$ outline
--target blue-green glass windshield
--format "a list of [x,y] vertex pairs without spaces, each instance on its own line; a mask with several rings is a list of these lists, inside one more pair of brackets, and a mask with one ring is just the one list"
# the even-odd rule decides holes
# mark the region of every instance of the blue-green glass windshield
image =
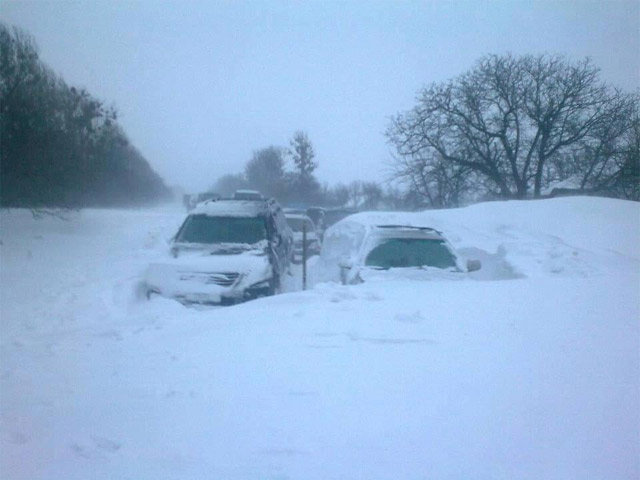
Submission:
[[456,267],[456,258],[446,246],[443,240],[427,239],[389,239],[376,247],[367,255],[364,265],[381,268],[414,267],[426,266],[444,269],[452,267]]
[[266,238],[266,231],[264,218],[260,217],[215,217],[197,214],[198,215],[190,215],[181,229],[176,239],[177,242],[200,243],[208,244],[225,243],[252,244],[256,243]]

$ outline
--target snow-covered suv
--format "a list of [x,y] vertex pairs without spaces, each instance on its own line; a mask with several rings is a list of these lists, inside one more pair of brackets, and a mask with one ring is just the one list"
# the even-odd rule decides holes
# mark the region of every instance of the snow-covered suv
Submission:
[[282,275],[288,270],[292,252],[292,234],[279,204],[273,200],[252,201],[242,200],[207,201],[197,206],[187,217],[172,241],[170,258],[163,262],[150,264],[145,275],[145,287],[148,295],[157,294],[175,299],[183,303],[230,304],[276,293],[280,287]]

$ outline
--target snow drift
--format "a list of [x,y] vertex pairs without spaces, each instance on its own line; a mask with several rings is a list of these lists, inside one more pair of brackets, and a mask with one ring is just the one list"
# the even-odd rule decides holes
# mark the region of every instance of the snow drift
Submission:
[[[320,283],[306,292],[299,291],[299,276],[288,277],[288,293],[228,308],[189,309],[165,298],[147,302],[135,297],[135,287],[146,265],[166,253],[166,244],[185,215],[178,210],[87,210],[68,220],[33,220],[26,211],[1,212],[0,476],[7,479],[218,478],[232,479],[457,478],[506,479],[628,479],[640,477],[640,208],[637,203],[595,198],[567,198],[543,201],[487,203],[461,209],[405,214],[408,222],[425,223],[444,232],[459,252],[482,260],[484,268],[465,281],[377,281],[354,286]],[[323,264],[311,267],[311,278],[322,279]]]

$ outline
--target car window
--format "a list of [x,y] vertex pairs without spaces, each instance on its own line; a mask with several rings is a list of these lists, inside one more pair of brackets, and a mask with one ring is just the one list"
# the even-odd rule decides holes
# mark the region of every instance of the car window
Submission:
[[264,219],[261,217],[215,217],[197,214],[199,215],[190,215],[185,222],[176,239],[178,242],[201,243],[240,243],[253,244],[266,239],[266,232]]
[[425,239],[390,239],[385,241],[373,249],[367,256],[365,261],[365,265],[374,267],[385,268],[429,266],[444,269],[452,267],[456,267],[456,258],[446,246],[443,240]]

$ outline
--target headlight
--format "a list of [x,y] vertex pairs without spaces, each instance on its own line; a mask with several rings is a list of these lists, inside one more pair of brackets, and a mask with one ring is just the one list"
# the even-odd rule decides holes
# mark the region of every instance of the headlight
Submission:
[[271,289],[270,280],[265,280],[256,283],[250,286],[244,290],[244,295],[245,299],[256,298],[262,296],[266,296],[270,294]]
[[259,282],[252,285],[248,287],[248,289],[255,290],[266,288],[269,288],[270,286],[270,282],[269,280],[265,280],[260,282]]

